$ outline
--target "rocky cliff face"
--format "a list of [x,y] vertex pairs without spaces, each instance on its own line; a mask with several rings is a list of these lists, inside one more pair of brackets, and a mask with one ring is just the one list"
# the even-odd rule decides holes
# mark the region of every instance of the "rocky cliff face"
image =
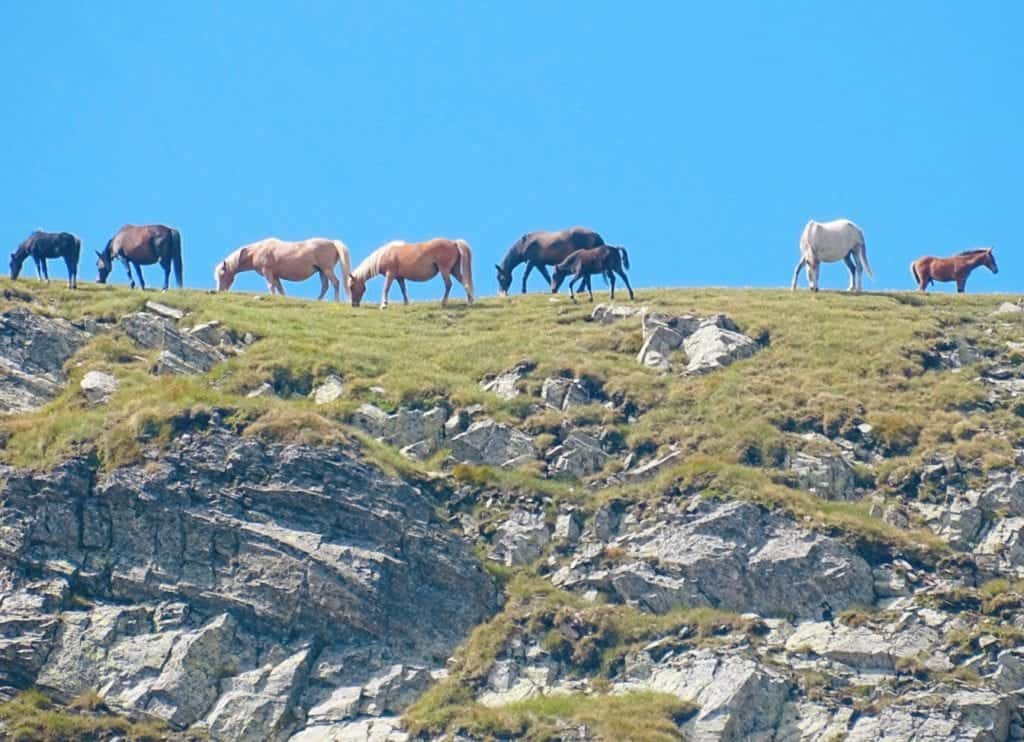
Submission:
[[[144,437],[133,463],[111,467],[87,439],[51,465],[0,467],[0,699],[37,687],[62,702],[93,691],[115,712],[161,719],[169,731],[223,740],[364,741],[509,739],[884,740],[1024,740],[1024,433],[1021,429],[1024,357],[1016,312],[943,315],[940,335],[873,370],[886,393],[844,405],[836,419],[775,413],[775,389],[759,387],[761,373],[822,351],[794,345],[784,321],[778,344],[709,307],[696,314],[613,306],[547,324],[539,335],[571,322],[594,333],[606,362],[634,386],[580,364],[517,355],[466,379],[460,394],[434,390],[423,400],[354,381],[344,368],[271,368],[232,386],[232,372],[266,362],[259,335],[193,319],[182,309],[138,301],[115,317],[64,320],[18,307],[0,314],[0,410],[125,415],[124,395],[156,382],[218,400],[168,422],[165,437]],[[261,431],[251,420],[299,408],[288,424],[334,425],[332,441],[358,431],[394,451],[383,468],[371,443],[301,444],[303,430]],[[763,399],[756,436],[734,440],[718,415],[754,393]],[[908,398],[939,389],[927,414],[943,418],[945,429],[888,414]],[[799,389],[799,407],[824,403],[809,390]],[[109,340],[100,368],[87,350]],[[296,314],[291,329],[318,319]],[[9,731],[0,705],[0,738]],[[81,374],[80,389],[62,393]]]
[[0,501],[0,685],[49,687],[68,697],[96,688],[111,704],[161,717],[177,728],[203,725],[214,739],[284,739],[302,729],[302,739],[315,738],[318,725],[326,724],[336,736],[365,716],[388,717],[426,687],[465,634],[497,609],[497,591],[466,543],[437,521],[428,495],[362,461],[355,448],[270,445],[216,427],[180,436],[166,449],[149,451],[145,462],[101,475],[88,459],[72,459],[48,473],[6,470]]

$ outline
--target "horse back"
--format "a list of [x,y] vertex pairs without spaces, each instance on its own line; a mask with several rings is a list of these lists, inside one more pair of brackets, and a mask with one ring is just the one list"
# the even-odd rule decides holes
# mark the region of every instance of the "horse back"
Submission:
[[175,229],[162,225],[125,225],[117,233],[112,241],[112,257],[123,256],[137,263],[145,265],[155,263],[162,257],[173,257],[176,251],[180,252],[180,233]]

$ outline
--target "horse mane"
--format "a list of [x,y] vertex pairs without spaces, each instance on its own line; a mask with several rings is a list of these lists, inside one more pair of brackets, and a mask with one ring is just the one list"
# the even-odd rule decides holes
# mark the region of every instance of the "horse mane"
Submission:
[[956,255],[960,256],[968,256],[986,252],[990,251],[990,248],[984,247],[979,248],[974,248],[967,250],[961,252]]
[[243,246],[230,253],[222,262],[226,270],[231,272],[233,275],[238,273],[238,267],[243,251],[249,246]]
[[351,272],[351,276],[356,279],[364,282],[371,279],[380,274],[380,264],[384,256],[390,249],[399,245],[405,244],[405,240],[393,240],[383,245],[377,249],[368,256]]

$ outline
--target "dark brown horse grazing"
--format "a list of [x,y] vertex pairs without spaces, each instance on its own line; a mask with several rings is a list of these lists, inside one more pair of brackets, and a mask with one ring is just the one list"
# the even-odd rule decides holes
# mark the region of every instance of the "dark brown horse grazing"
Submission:
[[17,280],[24,262],[29,256],[33,258],[39,279],[49,281],[47,266],[47,259],[63,258],[67,267],[68,277],[67,284],[69,288],[77,288],[77,269],[81,247],[81,240],[76,236],[67,232],[51,233],[36,230],[10,255],[10,270],[12,280]]
[[182,288],[182,258],[180,233],[175,229],[161,225],[150,225],[142,226],[124,225],[113,237],[102,252],[97,251],[98,283],[105,284],[112,270],[114,260],[121,260],[128,275],[130,288],[135,288],[135,283],[130,269],[134,266],[141,288],[145,289],[141,266],[159,263],[164,271],[164,292],[168,289],[171,269],[173,265],[177,287]]
[[547,283],[552,282],[546,266],[559,264],[573,252],[578,250],[600,246],[606,244],[601,236],[592,230],[580,226],[560,231],[547,232],[543,231],[533,232],[524,235],[508,250],[501,263],[496,265],[499,296],[506,296],[511,285],[513,270],[520,264],[526,262],[526,267],[522,280],[522,292],[526,293],[526,280],[532,269],[536,267]]
[[618,274],[624,282],[629,292],[630,300],[634,300],[634,294],[623,268],[628,269],[630,265],[627,251],[623,247],[604,245],[598,247],[575,251],[556,266],[551,283],[552,293],[556,293],[566,276],[573,275],[569,283],[570,298],[575,301],[573,283],[578,281],[576,288],[577,293],[585,284],[591,301],[593,301],[591,286],[591,275],[602,274],[610,285],[610,297],[614,300],[615,282],[615,275]]
[[993,247],[968,250],[948,258],[925,256],[918,259],[911,264],[911,271],[920,291],[925,291],[930,283],[937,281],[944,282],[955,281],[958,293],[964,293],[967,277],[976,268],[983,265],[995,274],[999,272],[993,253]]

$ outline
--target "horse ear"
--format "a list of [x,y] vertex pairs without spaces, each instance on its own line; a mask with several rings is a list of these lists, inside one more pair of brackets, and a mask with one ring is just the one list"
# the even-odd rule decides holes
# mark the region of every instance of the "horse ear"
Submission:
[[499,272],[502,270],[500,265],[496,264],[495,263],[495,267]]
[[101,252],[99,251],[94,251],[97,256],[102,258],[103,257]]

